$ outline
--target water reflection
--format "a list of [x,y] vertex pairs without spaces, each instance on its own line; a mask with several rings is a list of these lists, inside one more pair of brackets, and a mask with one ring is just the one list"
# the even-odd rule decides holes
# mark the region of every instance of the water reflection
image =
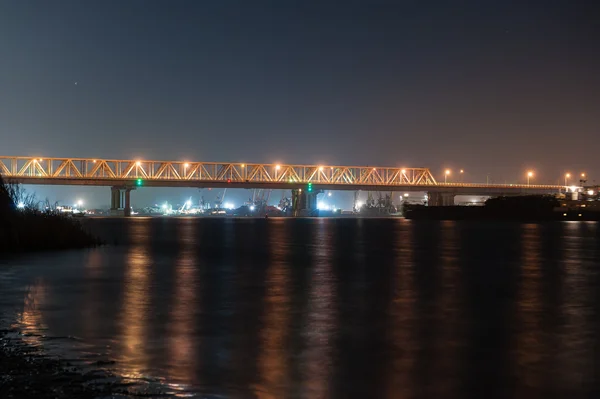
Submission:
[[300,393],[300,397],[309,398],[329,398],[329,381],[332,363],[332,338],[337,326],[335,324],[335,301],[336,295],[331,262],[331,252],[332,244],[330,224],[322,220],[316,222],[314,239],[310,248],[314,255],[311,278],[308,289],[309,295],[307,322],[305,326],[304,335],[306,339],[306,353],[302,356],[306,366],[304,377],[304,390]]
[[418,333],[415,327],[417,318],[416,307],[416,289],[415,284],[414,241],[412,223],[406,220],[403,227],[398,229],[394,245],[394,274],[391,280],[392,299],[389,303],[389,312],[391,319],[391,325],[387,332],[390,344],[392,377],[387,380],[385,397],[392,399],[406,397],[416,390],[416,381],[413,377],[415,361],[420,350]]
[[264,303],[264,321],[260,333],[261,346],[258,357],[258,366],[262,382],[255,387],[255,395],[260,398],[282,398],[287,388],[290,384],[286,357],[287,329],[291,315],[289,292],[290,286],[289,267],[287,263],[290,247],[287,225],[280,220],[274,220],[271,227],[269,247],[271,249],[270,260],[266,273],[265,281],[266,285]]
[[35,347],[40,347],[43,343],[42,336],[47,328],[44,319],[43,307],[46,301],[46,287],[42,279],[38,279],[35,283],[27,288],[26,294],[23,303],[23,308],[22,312],[18,313],[16,322],[12,327],[21,330],[24,334],[23,338],[24,342]]
[[140,219],[130,224],[130,234],[137,238],[136,243],[132,245],[125,259],[125,274],[123,283],[124,293],[120,323],[121,336],[119,340],[121,343],[120,360],[125,369],[123,375],[130,378],[142,378],[146,376],[149,365],[146,344],[148,334],[150,306],[152,295],[150,288],[151,274],[150,244],[151,226],[147,220]]
[[194,381],[195,373],[198,367],[197,360],[197,341],[194,336],[194,324],[195,316],[200,310],[197,292],[201,289],[201,283],[198,279],[198,268],[195,245],[200,238],[196,236],[193,219],[183,219],[177,231],[179,246],[179,253],[174,266],[175,271],[174,290],[170,312],[170,321],[167,328],[169,367],[168,371],[171,382],[182,384],[189,384]]
[[570,387],[586,384],[594,378],[595,353],[589,349],[594,347],[594,335],[591,329],[590,317],[593,313],[595,299],[593,290],[590,289],[590,282],[596,280],[598,272],[598,263],[589,261],[589,249],[596,251],[598,247],[596,241],[592,238],[597,236],[598,223],[564,223],[565,231],[565,237],[561,245],[564,256],[564,262],[562,282],[563,299],[557,309],[561,314],[563,321],[558,333],[561,339],[557,340],[560,348],[557,361],[561,368],[568,368],[570,373],[558,373],[554,376],[563,386]]
[[[3,296],[3,305],[22,308],[16,326],[28,331],[84,337],[84,349],[113,357],[126,377],[162,379],[183,394],[190,391],[204,397],[317,398],[376,398],[587,397],[598,385],[600,318],[600,240],[597,223],[551,223],[545,224],[430,222],[392,220],[310,219],[285,220],[273,218],[232,220],[208,219],[132,219],[116,230],[115,221],[89,220],[110,227],[109,231],[127,231],[129,245],[61,255],[41,258],[13,280],[16,300]],[[32,345],[44,340],[33,335]]]
[[463,290],[463,277],[458,257],[458,252],[460,241],[459,230],[455,221],[443,221],[441,225],[441,232],[439,261],[440,265],[439,272],[440,276],[438,304],[435,310],[435,319],[438,326],[435,339],[432,343],[434,353],[433,364],[431,374],[438,377],[438,382],[432,385],[432,389],[427,393],[431,396],[441,396],[448,392],[459,392],[461,380],[462,365],[457,365],[455,359],[460,359],[465,346],[462,337],[464,333],[462,326],[464,318],[461,294]]
[[[525,387],[542,388],[543,377],[540,373],[540,367],[544,350],[544,341],[542,325],[542,307],[541,288],[542,278],[540,256],[540,225],[536,224],[522,225],[522,250],[521,273],[516,306],[517,333],[516,340],[516,357],[515,372],[519,377],[521,390]],[[532,394],[535,392],[519,392],[519,395]]]

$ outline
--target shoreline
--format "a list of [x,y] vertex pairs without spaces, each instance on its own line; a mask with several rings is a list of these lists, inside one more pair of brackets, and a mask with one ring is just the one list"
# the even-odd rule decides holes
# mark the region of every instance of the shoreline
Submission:
[[97,399],[142,397],[147,398],[167,398],[173,396],[169,393],[153,389],[152,391],[140,389],[140,383],[130,382],[100,367],[106,363],[91,364],[88,371],[60,357],[51,356],[41,348],[33,347],[22,340],[26,335],[14,328],[0,329],[0,397],[10,399]]

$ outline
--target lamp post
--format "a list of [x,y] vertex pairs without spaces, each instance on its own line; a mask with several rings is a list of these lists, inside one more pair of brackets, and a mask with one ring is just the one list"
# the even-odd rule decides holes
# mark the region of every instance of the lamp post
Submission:
[[566,173],[565,176],[565,186],[568,186],[568,180],[571,176],[571,174],[570,173]]
[[448,168],[446,171],[445,169],[444,180],[445,185],[447,182],[447,178],[450,174],[450,170]]
[[533,177],[533,172],[529,171],[527,174],[527,185],[530,185],[530,178]]

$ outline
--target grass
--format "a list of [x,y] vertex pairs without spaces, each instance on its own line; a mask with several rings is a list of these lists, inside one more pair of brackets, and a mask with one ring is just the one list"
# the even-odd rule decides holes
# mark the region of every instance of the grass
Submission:
[[26,195],[21,186],[16,184],[4,181],[0,175],[0,253],[6,253],[59,250],[91,247],[103,244],[102,242],[85,230],[79,221],[60,213],[51,207],[40,209],[39,204],[32,195]]

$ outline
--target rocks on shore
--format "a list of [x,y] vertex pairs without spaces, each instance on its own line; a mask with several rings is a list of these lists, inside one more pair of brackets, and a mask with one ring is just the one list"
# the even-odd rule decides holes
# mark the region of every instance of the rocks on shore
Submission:
[[147,393],[131,391],[126,383],[113,375],[103,370],[93,370],[85,372],[62,360],[50,358],[35,348],[30,347],[19,338],[19,334],[13,331],[5,330],[0,330],[0,398],[7,399],[85,399],[138,397],[155,398],[168,396],[161,393]]

